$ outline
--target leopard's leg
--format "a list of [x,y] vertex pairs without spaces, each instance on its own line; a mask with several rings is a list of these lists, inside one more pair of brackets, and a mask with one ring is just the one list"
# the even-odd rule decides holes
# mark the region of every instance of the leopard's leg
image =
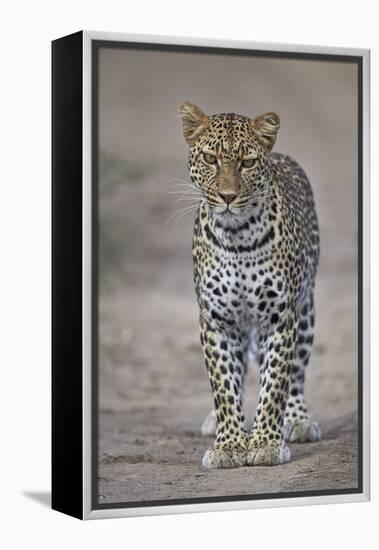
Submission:
[[259,362],[260,374],[260,388],[258,402],[253,427],[249,439],[248,453],[247,460],[248,465],[265,465],[269,466],[286,463],[290,460],[290,450],[284,445],[283,429],[284,417],[288,396],[290,375],[296,346],[297,320],[292,312],[288,311],[280,320],[275,320],[275,326],[265,327],[260,336],[260,358]]
[[[254,328],[248,338],[247,343],[247,349],[245,350],[244,357],[247,360],[244,360],[244,374],[241,387],[241,394],[242,402],[243,404],[244,392],[244,382],[248,369],[249,364],[252,362],[258,363],[259,359],[258,346],[258,332],[256,328]],[[209,436],[216,435],[217,427],[217,418],[215,409],[212,409],[204,419],[201,428],[201,434],[204,436]]]
[[209,448],[204,455],[202,463],[205,468],[229,468],[246,465],[247,437],[244,425],[245,420],[242,405],[242,391],[244,371],[243,335],[235,333],[227,328],[204,321],[201,324],[201,340],[207,369],[210,381],[214,402],[217,424],[216,437],[213,447]]
[[284,434],[286,441],[293,442],[311,442],[318,441],[322,435],[318,424],[310,419],[304,395],[305,373],[311,354],[314,336],[314,322],[315,318],[313,292],[309,292],[305,300],[300,303],[299,310],[299,321],[297,341],[294,363],[291,373],[289,393],[285,415],[284,428]]

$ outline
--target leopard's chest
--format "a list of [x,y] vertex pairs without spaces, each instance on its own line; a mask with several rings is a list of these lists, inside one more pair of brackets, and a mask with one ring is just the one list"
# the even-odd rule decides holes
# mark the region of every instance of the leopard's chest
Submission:
[[271,311],[286,303],[287,289],[284,278],[273,270],[271,259],[257,263],[257,259],[246,254],[219,253],[217,257],[199,277],[197,288],[201,304],[210,314],[223,319],[230,325],[236,324],[240,327],[261,324],[268,320]]

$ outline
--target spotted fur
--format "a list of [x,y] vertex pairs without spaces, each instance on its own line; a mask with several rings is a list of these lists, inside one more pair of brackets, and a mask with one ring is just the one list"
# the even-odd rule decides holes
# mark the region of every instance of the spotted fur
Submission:
[[[214,409],[203,426],[203,433],[215,432],[215,444],[204,454],[203,465],[210,468],[222,468],[249,465],[274,465],[289,462],[290,452],[284,441],[316,441],[321,437],[318,425],[310,420],[304,396],[305,369],[311,354],[314,330],[314,288],[319,252],[319,230],[312,191],[306,175],[300,166],[288,156],[271,152],[280,125],[279,118],[275,113],[268,113],[253,120],[233,113],[207,116],[196,106],[186,102],[181,108],[183,131],[189,145],[189,170],[193,186],[200,192],[201,198],[195,222],[193,244],[194,280],[200,312],[200,338],[213,395]],[[243,402],[243,389],[249,354],[252,349],[258,359],[260,374],[259,398],[251,432],[246,429]]]

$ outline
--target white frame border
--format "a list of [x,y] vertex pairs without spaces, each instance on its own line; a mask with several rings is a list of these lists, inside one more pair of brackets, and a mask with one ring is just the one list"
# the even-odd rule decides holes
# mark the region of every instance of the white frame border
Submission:
[[[370,50],[366,49],[252,42],[152,35],[143,35],[89,31],[83,31],[83,233],[82,237],[83,251],[83,444],[83,519],[95,519],[215,511],[223,511],[291,506],[369,501],[370,497],[370,256],[370,105]],[[363,355],[363,402],[362,406],[363,418],[363,492],[350,494],[235,501],[122,508],[103,509],[93,510],[91,501],[92,477],[91,390],[91,363],[92,359],[91,332],[92,320],[91,307],[92,278],[91,271],[91,224],[92,214],[91,201],[92,163],[91,144],[92,140],[91,117],[92,112],[91,99],[91,44],[93,40],[228,48],[272,51],[290,53],[323,54],[361,57],[363,64],[362,86],[363,90],[363,153],[362,157],[363,169],[363,251],[363,313],[362,317],[363,331],[362,351]]]

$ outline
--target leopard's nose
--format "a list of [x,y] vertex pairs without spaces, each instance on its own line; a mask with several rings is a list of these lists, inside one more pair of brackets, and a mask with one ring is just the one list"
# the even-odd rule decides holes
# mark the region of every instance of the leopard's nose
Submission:
[[227,192],[229,193],[223,192],[218,192],[219,196],[223,199],[226,204],[229,204],[236,198],[237,194],[233,192]]

